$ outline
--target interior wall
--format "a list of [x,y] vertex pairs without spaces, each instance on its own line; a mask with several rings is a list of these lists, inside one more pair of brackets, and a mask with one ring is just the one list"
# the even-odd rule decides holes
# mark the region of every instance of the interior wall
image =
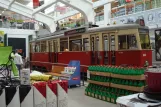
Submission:
[[[28,37],[29,35],[33,35],[33,39],[34,37],[35,39],[36,35],[34,30],[30,30],[16,29],[12,29],[0,28],[0,31],[4,31],[5,34],[7,34],[7,39],[8,40],[9,37],[10,38],[25,38],[26,40],[26,57],[29,57],[29,41]],[[7,46],[8,44],[8,42],[9,41],[7,41]]]

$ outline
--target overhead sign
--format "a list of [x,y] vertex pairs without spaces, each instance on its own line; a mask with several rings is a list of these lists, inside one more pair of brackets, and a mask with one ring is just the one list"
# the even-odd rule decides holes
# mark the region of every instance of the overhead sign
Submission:
[[67,36],[68,36],[81,33],[85,33],[86,32],[86,28],[78,28],[80,29],[76,29],[64,32],[64,35]]
[[39,0],[33,0],[33,7],[36,8],[40,6],[40,4]]

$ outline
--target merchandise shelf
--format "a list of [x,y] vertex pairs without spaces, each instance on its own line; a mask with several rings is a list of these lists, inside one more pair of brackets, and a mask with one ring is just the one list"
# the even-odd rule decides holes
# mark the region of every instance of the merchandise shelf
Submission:
[[110,85],[110,83],[108,82],[101,82],[90,80],[87,81],[90,83],[100,85],[109,87]]
[[102,72],[92,71],[88,71],[86,72],[90,72],[91,76],[92,75],[105,76],[110,77],[111,73],[106,72]]
[[112,72],[111,77],[114,78],[124,79],[133,80],[145,80],[145,75],[139,75],[131,76],[133,75],[128,75],[114,74]]
[[142,92],[144,90],[144,86],[141,87],[129,86],[118,84],[111,83],[110,86],[110,87],[122,89],[133,91],[138,92]]

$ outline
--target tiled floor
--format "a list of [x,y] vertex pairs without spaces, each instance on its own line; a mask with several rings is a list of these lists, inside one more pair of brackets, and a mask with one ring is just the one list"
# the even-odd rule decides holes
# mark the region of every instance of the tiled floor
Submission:
[[115,104],[110,103],[103,101],[93,98],[86,96],[84,94],[85,87],[82,86],[82,87],[73,88],[69,89],[69,94],[68,92],[69,100],[69,106],[67,107],[117,107],[117,105]]

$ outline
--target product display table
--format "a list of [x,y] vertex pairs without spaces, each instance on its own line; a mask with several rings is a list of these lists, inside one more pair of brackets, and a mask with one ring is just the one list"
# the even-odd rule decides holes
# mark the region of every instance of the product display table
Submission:
[[[120,97],[118,97],[116,101],[118,106],[119,107],[152,107],[153,106],[157,107],[161,107],[161,105],[159,106],[154,106],[156,105],[157,105],[161,104],[161,102],[161,100],[160,103],[154,103],[150,103],[143,101],[138,98],[138,94],[134,94],[132,95]],[[142,92],[140,95],[141,98],[152,101],[156,101],[156,100],[154,100],[147,98]],[[157,101],[158,102],[160,102],[158,101]]]

